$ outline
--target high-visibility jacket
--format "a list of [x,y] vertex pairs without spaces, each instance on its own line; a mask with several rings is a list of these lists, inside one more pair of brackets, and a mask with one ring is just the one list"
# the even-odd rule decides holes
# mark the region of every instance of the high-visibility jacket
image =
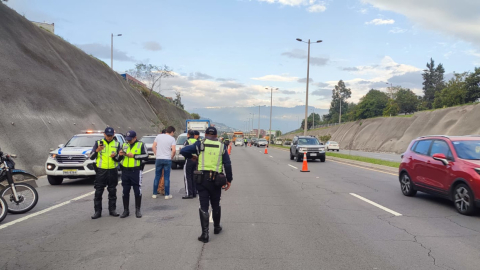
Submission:
[[218,141],[213,141],[206,139],[202,142],[198,160],[198,170],[207,171],[213,171],[219,173],[223,173],[223,158],[222,158],[224,150],[224,144]]
[[192,138],[188,138],[188,141],[189,145],[193,145],[197,140],[198,139]]
[[[142,153],[143,142],[137,141],[132,145],[128,143],[124,143],[122,147],[122,149],[125,153],[126,154],[132,153],[134,155],[141,155]],[[135,157],[131,158],[127,156],[125,154],[124,157],[122,161],[121,160],[121,165],[126,168],[131,168],[140,167],[142,161],[134,158]]]
[[[96,160],[96,164],[97,168],[104,169],[113,169],[117,167],[119,163],[115,161],[111,156],[112,153],[118,154],[119,141],[113,140],[109,143],[104,139],[102,139],[104,145],[104,149],[98,153]],[[97,141],[97,147],[100,146],[100,141]]]

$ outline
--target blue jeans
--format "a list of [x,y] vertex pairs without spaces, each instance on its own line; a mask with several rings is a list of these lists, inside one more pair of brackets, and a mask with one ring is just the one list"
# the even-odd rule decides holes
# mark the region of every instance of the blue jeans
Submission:
[[162,169],[164,172],[165,194],[165,196],[171,195],[170,194],[170,173],[172,161],[171,160],[163,159],[156,159],[155,166],[155,174],[153,190],[153,194],[157,196],[157,191],[159,183],[159,181],[162,175]]

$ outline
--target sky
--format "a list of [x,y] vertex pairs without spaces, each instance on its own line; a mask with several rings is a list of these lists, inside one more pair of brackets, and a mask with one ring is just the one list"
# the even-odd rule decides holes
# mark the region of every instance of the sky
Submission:
[[[278,89],[273,91],[273,106],[293,107],[305,104],[308,45],[295,39],[311,40],[310,61],[309,105],[319,110],[330,108],[331,90],[341,78],[353,92],[349,102],[356,102],[372,88],[384,91],[390,85],[407,87],[421,95],[422,71],[430,58],[443,65],[447,73],[471,71],[480,65],[480,0],[404,0],[400,1],[380,0],[158,0],[129,1],[117,0],[90,1],[30,0],[9,0],[6,4],[28,19],[35,21],[55,22],[55,33],[76,46],[110,64],[110,34],[123,34],[114,38],[114,69],[121,74],[139,62],[172,67],[176,77],[162,80],[160,91],[165,96],[174,96],[175,91],[181,92],[185,109],[191,113],[204,108],[270,106],[271,88]],[[249,117],[247,112],[230,124],[240,126],[237,122]],[[290,121],[297,122],[297,115],[292,115]]]

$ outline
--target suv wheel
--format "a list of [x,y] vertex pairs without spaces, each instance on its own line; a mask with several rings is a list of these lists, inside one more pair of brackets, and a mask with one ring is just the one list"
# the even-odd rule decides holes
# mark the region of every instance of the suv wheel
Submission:
[[320,159],[321,162],[325,162],[325,157],[321,158]]
[[401,176],[400,182],[402,193],[406,196],[410,196],[408,197],[415,196],[417,192],[418,191],[413,188],[413,185],[409,176],[407,173],[403,173]]
[[290,154],[290,160],[294,160],[294,156],[291,154],[291,150],[289,154]]
[[63,177],[59,176],[49,176],[51,175],[47,176],[47,179],[50,185],[61,185],[63,181]]
[[453,197],[455,206],[458,212],[464,215],[471,215],[475,213],[476,209],[474,203],[474,198],[473,193],[467,185],[463,184],[457,184],[459,185],[455,186]]
[[302,159],[304,158],[299,155],[301,154],[297,154],[296,157],[296,161],[299,162],[304,161]]

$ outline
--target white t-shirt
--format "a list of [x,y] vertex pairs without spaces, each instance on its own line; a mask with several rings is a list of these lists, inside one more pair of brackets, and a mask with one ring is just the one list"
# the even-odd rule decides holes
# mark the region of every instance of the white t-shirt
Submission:
[[156,159],[164,159],[171,160],[172,150],[172,146],[175,147],[176,143],[175,138],[168,134],[159,134],[155,139],[156,144],[157,142],[156,151]]

